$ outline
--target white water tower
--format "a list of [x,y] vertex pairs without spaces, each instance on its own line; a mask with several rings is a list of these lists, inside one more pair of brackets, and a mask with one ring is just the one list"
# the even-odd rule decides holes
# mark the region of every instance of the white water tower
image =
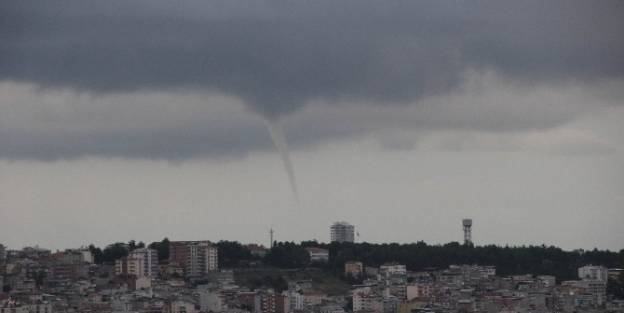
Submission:
[[464,236],[464,244],[469,245],[467,244],[472,244],[471,234],[472,220],[473,219],[463,219],[462,221]]

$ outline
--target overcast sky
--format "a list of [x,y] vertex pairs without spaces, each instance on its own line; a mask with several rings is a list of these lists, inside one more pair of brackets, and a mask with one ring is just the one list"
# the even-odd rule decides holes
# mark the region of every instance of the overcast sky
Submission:
[[[461,219],[469,216],[474,222],[473,237],[476,244],[550,244],[567,248],[624,249],[624,1],[252,1],[61,1],[49,2],[8,0],[0,4],[0,242],[13,248],[37,244],[54,249],[124,241],[187,240],[200,239],[268,243],[268,229],[275,228],[277,240],[329,240],[329,224],[340,219],[354,224],[360,234],[358,241],[443,243],[462,240]],[[297,203],[279,154],[269,136],[266,120],[282,124],[301,197]]]

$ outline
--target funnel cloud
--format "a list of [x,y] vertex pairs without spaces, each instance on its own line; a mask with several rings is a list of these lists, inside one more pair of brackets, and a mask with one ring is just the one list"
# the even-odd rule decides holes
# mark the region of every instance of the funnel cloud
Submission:
[[266,119],[266,123],[272,140],[275,146],[279,153],[286,172],[288,176],[289,181],[292,193],[296,202],[299,203],[300,199],[297,182],[295,172],[291,160],[290,155],[287,144],[286,136],[285,136],[281,122],[277,119]]

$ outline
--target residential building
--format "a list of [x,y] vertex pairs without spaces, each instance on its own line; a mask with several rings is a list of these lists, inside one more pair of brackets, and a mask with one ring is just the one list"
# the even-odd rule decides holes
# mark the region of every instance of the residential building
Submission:
[[383,301],[382,297],[376,294],[375,294],[369,287],[362,288],[356,289],[352,292],[353,308],[353,312],[367,311],[370,312],[383,312]]
[[590,280],[607,281],[608,277],[608,271],[607,267],[599,266],[588,265],[578,268],[578,277],[583,280]]
[[355,277],[361,277],[363,273],[363,263],[358,261],[350,261],[345,263],[344,267],[344,271],[345,275]]
[[288,310],[289,312],[296,311],[300,311],[304,309],[304,295],[299,292],[292,290],[288,290],[290,291],[285,291],[284,290],[283,295],[285,295],[288,300]]
[[142,276],[146,276],[146,269],[144,268],[145,264],[142,259],[135,258],[128,256],[119,259],[115,261],[115,269],[114,271],[115,275],[130,275],[138,277]]
[[262,245],[254,244],[248,244],[247,247],[253,256],[260,257],[260,258],[265,257],[269,250],[263,246]]
[[[137,260],[141,264],[140,269],[141,272],[135,276],[146,276],[153,277],[157,276],[159,271],[158,262],[158,254],[156,250],[148,248],[142,248],[133,250],[129,253],[128,258]],[[137,271],[139,268],[137,265]]]
[[433,288],[433,284],[431,283],[413,283],[406,286],[406,297],[407,301],[410,301],[414,299],[427,298],[431,296]]
[[380,280],[389,280],[393,278],[400,278],[401,280],[405,279],[406,281],[407,273],[406,266],[402,264],[384,264],[379,267],[379,272]]
[[285,313],[289,312],[290,306],[288,302],[288,298],[284,295],[280,294],[276,294],[272,292],[261,291],[256,294],[255,298],[254,311],[256,313]]
[[169,261],[170,265],[182,267],[186,276],[199,276],[218,269],[218,249],[208,241],[172,241],[169,245]]
[[329,260],[329,251],[326,249],[319,248],[315,247],[308,247],[306,249],[310,257],[310,262],[315,263],[327,263]]
[[62,263],[69,264],[77,264],[86,263],[90,264],[94,263],[94,259],[93,255],[90,250],[82,248],[78,249],[68,249],[63,252],[54,253],[52,256]]

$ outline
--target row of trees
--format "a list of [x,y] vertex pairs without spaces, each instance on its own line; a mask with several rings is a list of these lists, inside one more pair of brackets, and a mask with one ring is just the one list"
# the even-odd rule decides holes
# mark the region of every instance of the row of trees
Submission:
[[367,265],[377,266],[387,262],[395,261],[406,265],[409,270],[421,270],[429,268],[445,268],[452,264],[466,264],[495,265],[499,275],[525,274],[529,273],[534,274],[554,275],[560,280],[576,279],[577,269],[582,266],[588,264],[602,265],[608,267],[624,267],[624,251],[614,252],[595,249],[591,251],[566,251],[553,246],[537,246],[503,247],[494,245],[480,246],[464,245],[454,242],[443,245],[428,245],[422,241],[417,243],[407,244],[370,244],[366,243],[356,244],[343,243],[319,244],[330,251],[330,266],[334,268],[342,268],[345,262],[351,260],[358,260]]
[[339,274],[347,261],[356,260],[363,262],[367,266],[377,266],[391,262],[397,262],[406,265],[409,270],[423,270],[433,268],[441,269],[453,264],[466,264],[495,265],[499,275],[529,274],[544,275],[554,275],[560,280],[576,279],[578,267],[589,264],[602,265],[608,267],[624,268],[624,250],[616,252],[595,249],[590,251],[577,250],[573,251],[566,251],[553,246],[523,246],[515,247],[490,245],[484,246],[465,245],[454,242],[442,245],[429,245],[423,242],[407,244],[335,243],[326,244],[313,241],[306,241],[299,244],[288,242],[275,244],[265,259],[266,264],[282,268],[295,268],[305,266],[309,261],[308,256],[305,252],[305,247],[320,247],[329,250],[330,258],[327,268]]
[[[272,248],[263,259],[253,256],[247,247],[235,241],[221,241],[216,244],[219,250],[219,265],[225,268],[246,266],[253,261],[263,261],[266,265],[282,268],[301,268],[309,265],[309,256],[305,249],[307,247],[319,247],[329,250],[330,259],[326,269],[337,273],[341,272],[345,262],[353,260],[361,261],[367,266],[377,266],[390,262],[398,262],[406,265],[409,270],[422,270],[430,268],[445,268],[452,264],[469,264],[494,265],[500,275],[526,274],[526,273],[555,275],[559,280],[575,279],[578,267],[588,264],[624,268],[624,249],[618,253],[606,250],[576,251],[566,251],[553,246],[523,246],[515,247],[490,245],[482,246],[465,245],[453,242],[442,245],[429,245],[421,241],[416,243],[405,244],[337,243],[319,243],[315,241],[305,241],[298,244],[293,242],[276,242]],[[102,250],[91,245],[90,249],[94,255],[96,263],[111,262],[126,255],[134,249],[146,246],[141,242],[130,241],[129,243],[115,243],[107,246]],[[160,261],[168,259],[169,249],[169,241],[166,237],[163,241],[150,243],[148,247],[157,250]]]
[[145,247],[145,245],[142,241],[137,244],[133,239],[127,243],[118,242],[111,244],[107,246],[103,249],[97,247],[92,244],[88,247],[94,258],[94,262],[98,264],[107,263],[111,263],[120,258],[128,255],[129,251],[139,248]]
[[[94,257],[94,262],[98,264],[106,263],[111,264],[117,259],[121,258],[128,255],[132,251],[139,248],[144,248],[145,244],[142,242],[136,243],[133,239],[127,243],[119,242],[107,245],[104,249],[94,246],[93,244],[89,245],[89,249]],[[221,241],[216,244],[219,250],[219,262],[220,267],[236,267],[246,263],[243,261],[259,260],[252,256],[250,251],[246,247],[239,243],[234,241]],[[168,238],[164,238],[163,240],[150,243],[147,247],[157,251],[159,261],[167,260],[169,257],[169,244],[170,242]]]

